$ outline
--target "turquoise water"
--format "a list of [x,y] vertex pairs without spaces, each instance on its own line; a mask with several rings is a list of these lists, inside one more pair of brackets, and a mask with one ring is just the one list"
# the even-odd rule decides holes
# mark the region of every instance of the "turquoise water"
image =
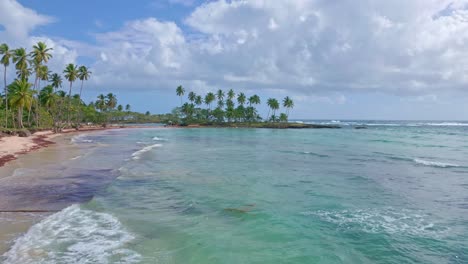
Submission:
[[[70,169],[113,173],[118,177],[87,203],[68,207],[32,227],[4,256],[4,263],[468,263],[468,124],[411,124],[395,122],[372,126],[362,131],[347,126],[339,130],[202,129],[166,129],[162,128],[117,130],[78,136],[72,140],[81,150],[81,154],[60,164]],[[52,173],[58,167],[49,167]]]

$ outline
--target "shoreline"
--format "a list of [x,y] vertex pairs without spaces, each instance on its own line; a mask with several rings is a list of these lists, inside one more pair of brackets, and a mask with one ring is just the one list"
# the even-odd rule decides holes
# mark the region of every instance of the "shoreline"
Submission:
[[56,143],[53,139],[57,137],[69,134],[75,133],[77,134],[86,132],[101,131],[116,129],[145,128],[142,126],[110,126],[108,127],[85,127],[79,130],[73,129],[67,129],[59,133],[55,133],[54,134],[52,130],[48,130],[37,132],[28,137],[8,136],[0,137],[0,167],[4,166],[10,162],[16,160],[19,156],[27,154],[47,147]]
[[35,167],[35,163],[42,165],[41,161],[37,161],[37,155],[45,155],[39,152],[52,153],[66,151],[68,155],[74,155],[69,151],[75,149],[66,144],[68,138],[83,133],[98,132],[110,130],[148,128],[144,126],[112,126],[108,127],[86,127],[79,130],[73,129],[69,129],[55,134],[51,131],[45,131],[37,132],[28,137],[6,136],[0,138],[0,179],[3,183],[0,185],[3,189],[0,201],[0,263],[2,260],[2,255],[10,250],[16,239],[24,234],[35,224],[41,221],[45,218],[61,210],[63,205],[59,203],[50,203],[46,201],[41,201],[35,198],[29,199],[28,193],[34,197],[34,193],[43,190],[43,185],[48,186],[47,189],[53,189],[60,186],[70,186],[75,183],[72,177],[70,181],[62,177],[55,177],[44,180],[44,175],[30,176],[23,178],[23,175],[11,177],[13,172],[17,169],[23,167],[23,163],[28,165],[32,160],[36,162],[30,166]]

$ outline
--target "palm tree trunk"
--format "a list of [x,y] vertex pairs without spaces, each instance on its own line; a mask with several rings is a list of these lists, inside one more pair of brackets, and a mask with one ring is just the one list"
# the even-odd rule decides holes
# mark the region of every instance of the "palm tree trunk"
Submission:
[[23,118],[23,106],[20,106],[18,109],[18,127],[20,128],[24,128],[22,120]]
[[[28,121],[28,126],[31,126],[30,119],[31,114],[32,110],[32,104],[30,104],[28,111],[28,118],[27,123]],[[37,74],[36,72],[35,83],[34,81],[33,91],[35,91],[38,79]],[[37,126],[37,123],[36,124]]]
[[[80,105],[79,109],[79,114],[77,118],[77,122],[78,124],[81,123],[82,117],[82,109],[81,105]],[[83,79],[81,85],[79,95],[80,104],[81,104],[82,98],[81,100],[81,98],[83,86],[84,81]]]
[[267,118],[267,122],[268,122],[270,115],[270,111],[271,109],[268,110]]
[[71,96],[72,86],[72,82],[70,81],[69,95],[68,98],[68,106],[67,121],[69,125],[70,123],[70,117],[71,101]]
[[7,68],[8,67],[4,66],[4,76],[5,94],[5,128],[9,127],[8,126],[8,92],[6,78]]

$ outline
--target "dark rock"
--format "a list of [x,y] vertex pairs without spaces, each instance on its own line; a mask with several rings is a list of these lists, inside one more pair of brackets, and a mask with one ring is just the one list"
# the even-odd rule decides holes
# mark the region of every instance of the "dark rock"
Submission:
[[28,137],[32,135],[30,131],[26,129],[25,129],[18,131],[18,136],[21,137]]
[[365,126],[357,126],[353,128],[357,129],[367,129],[367,127]]

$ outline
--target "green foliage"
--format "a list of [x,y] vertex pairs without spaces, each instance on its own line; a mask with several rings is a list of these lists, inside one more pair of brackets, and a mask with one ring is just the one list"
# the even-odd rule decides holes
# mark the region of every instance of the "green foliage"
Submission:
[[[203,101],[207,107],[206,109],[201,108],[201,96],[192,91],[188,93],[188,102],[183,104],[172,111],[171,117],[168,121],[174,124],[224,124],[233,122],[238,123],[257,123],[262,120],[256,108],[257,105],[261,104],[261,98],[257,95],[247,96],[241,92],[237,94],[231,88],[226,94],[223,90],[219,89],[216,93],[208,92],[205,96]],[[287,110],[287,114],[281,114],[278,118],[275,114],[280,107],[280,103],[277,99],[271,98],[267,100],[267,104],[272,112],[272,117],[269,113],[266,119],[272,122],[287,122],[289,111],[295,106],[291,98],[287,97],[283,100],[283,105]],[[181,86],[176,88],[176,94],[182,97]],[[212,111],[212,103],[217,100],[216,108]]]

